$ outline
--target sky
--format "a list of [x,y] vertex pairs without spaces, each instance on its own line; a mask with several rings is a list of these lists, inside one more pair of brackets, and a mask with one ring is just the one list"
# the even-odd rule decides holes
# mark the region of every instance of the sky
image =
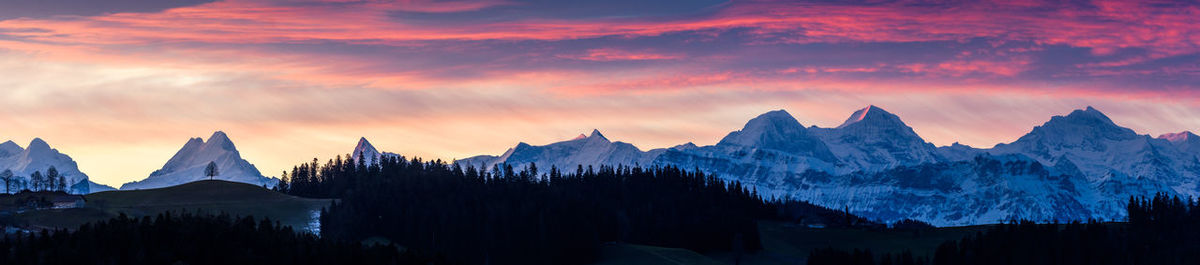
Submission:
[[928,141],[941,146],[957,142],[983,148],[1014,140],[1051,117],[1092,105],[1123,126],[1151,135],[1200,129],[1200,4],[1194,1],[954,1],[485,0],[439,1],[309,0],[7,0],[0,4],[0,138],[24,144],[38,136],[72,157],[95,182],[112,185],[143,179],[166,162],[187,140],[225,130],[245,157],[269,177],[315,157],[325,159],[350,152],[362,136],[380,149],[407,155],[448,160],[482,154],[499,154],[519,142],[546,144],[598,129],[611,139],[633,143],[644,150],[686,143],[712,144],[760,113],[784,108],[806,126],[836,127],[855,110],[873,104],[898,115]]

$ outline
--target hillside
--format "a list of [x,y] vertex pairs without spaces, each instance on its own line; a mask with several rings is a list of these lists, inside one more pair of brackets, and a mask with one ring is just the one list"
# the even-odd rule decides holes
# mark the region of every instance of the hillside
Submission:
[[201,181],[170,187],[154,189],[127,191],[111,191],[96,193],[85,196],[86,206],[82,208],[42,210],[19,213],[14,218],[19,224],[35,228],[74,228],[83,223],[115,217],[122,213],[135,217],[152,216],[165,211],[201,211],[215,213],[223,212],[240,216],[252,215],[256,217],[267,217],[298,229],[317,229],[315,217],[318,211],[329,203],[330,200],[308,199],[282,194],[253,185],[243,183],[216,180],[212,181]]

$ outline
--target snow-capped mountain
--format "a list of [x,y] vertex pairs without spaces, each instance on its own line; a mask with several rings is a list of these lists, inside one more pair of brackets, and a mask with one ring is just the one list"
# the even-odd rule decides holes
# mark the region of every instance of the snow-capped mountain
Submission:
[[939,226],[997,223],[1018,219],[1045,221],[1064,221],[1086,219],[1095,215],[1081,198],[1088,184],[1082,177],[1067,174],[1020,155],[1007,155],[1001,156],[981,155],[969,160],[902,166],[878,172],[858,172],[845,175],[833,175],[823,172],[804,172],[765,192],[780,196],[788,196],[828,207],[847,208],[853,213],[877,220],[890,221],[905,219],[925,220]]
[[839,172],[844,173],[859,171],[875,172],[899,166],[939,162],[943,160],[938,154],[936,147],[919,136],[897,116],[878,107],[872,105],[854,112],[841,126],[833,128],[812,127],[809,131],[825,142],[842,163],[839,166]]
[[233,143],[224,132],[217,131],[206,141],[200,138],[191,138],[162,168],[151,173],[149,177],[143,180],[127,183],[121,186],[121,190],[151,189],[171,186],[208,179],[204,174],[204,170],[211,161],[217,164],[219,174],[213,178],[215,179],[247,183],[251,184],[272,186],[276,184],[277,180],[263,176],[255,166],[242,158]]
[[[1168,140],[1154,138],[1148,135],[1140,135],[1129,129],[1117,125],[1103,113],[1091,107],[1081,110],[1076,110],[1065,116],[1056,116],[1044,124],[1036,127],[1029,133],[1010,144],[1000,144],[988,151],[999,154],[1016,153],[1025,155],[1047,164],[1065,160],[1076,166],[1094,189],[1088,199],[1094,202],[1093,208],[1099,213],[1120,213],[1124,208],[1129,196],[1144,196],[1162,192],[1184,196],[1194,196],[1198,194],[1196,188],[1198,167],[1195,157],[1182,151]],[[1111,217],[1119,217],[1124,215],[1107,215]]]
[[0,144],[0,171],[7,169],[12,171],[16,177],[27,183],[30,179],[31,174],[36,171],[45,174],[50,167],[54,167],[68,183],[68,192],[76,194],[85,194],[98,191],[95,189],[103,189],[108,186],[92,183],[86,174],[80,171],[75,161],[65,154],[60,153],[57,149],[51,148],[49,144],[40,138],[34,138],[26,149],[11,141]]
[[363,136],[359,141],[354,149],[350,154],[350,157],[355,161],[364,157],[365,157],[364,164],[368,165],[378,163],[382,157],[398,157],[401,155],[390,152],[381,152],[377,149]]
[[653,165],[668,165],[691,169],[693,168],[725,178],[760,187],[774,187],[802,172],[809,171],[833,172],[839,162],[837,158],[821,140],[813,135],[801,124],[784,110],[775,110],[760,115],[747,122],[742,129],[730,133],[715,145],[698,147],[693,144],[684,148],[677,147],[668,149],[653,160]]
[[1185,131],[1177,133],[1170,133],[1161,135],[1156,138],[1166,140],[1176,146],[1180,151],[1194,155],[1200,156],[1200,137],[1190,131]]
[[671,165],[701,171],[758,188],[760,194],[798,199],[833,208],[847,207],[857,215],[888,222],[908,218],[924,220],[937,225],[965,225],[1001,222],[1016,219],[1068,221],[1092,219],[1117,220],[1124,218],[1124,204],[1130,196],[1146,196],[1161,192],[1176,195],[1197,197],[1200,193],[1200,138],[1188,132],[1151,137],[1117,125],[1100,111],[1090,107],[1052,118],[1016,141],[986,149],[957,144],[937,147],[925,141],[897,116],[874,105],[854,112],[842,125],[834,128],[804,127],[784,110],[772,111],[751,119],[741,130],[732,132],[714,146],[698,146],[691,143],[643,152],[631,145],[619,142],[612,143],[597,134],[543,146],[519,145],[500,156],[480,156],[457,161],[465,164],[489,166],[505,162],[516,167],[533,162],[567,168],[577,165]]
[[563,170],[574,169],[579,166],[620,165],[648,165],[657,154],[662,153],[662,149],[644,152],[631,144],[620,142],[612,142],[604,136],[596,129],[588,136],[581,135],[571,140],[540,146],[535,146],[522,142],[499,156],[479,156],[457,160],[456,163],[480,168],[489,169],[498,164],[508,164],[518,168],[534,163],[539,167],[548,169],[553,166]]

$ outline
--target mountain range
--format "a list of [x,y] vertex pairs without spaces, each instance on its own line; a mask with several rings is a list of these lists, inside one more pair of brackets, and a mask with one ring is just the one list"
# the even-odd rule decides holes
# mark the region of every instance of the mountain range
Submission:
[[112,190],[113,188],[90,181],[87,175],[80,171],[76,163],[73,159],[53,148],[45,141],[39,138],[35,138],[24,148],[12,141],[0,142],[0,171],[7,169],[12,171],[14,176],[22,182],[28,183],[34,172],[46,173],[50,167],[54,167],[66,181],[68,192],[75,194],[83,194],[108,190]]
[[610,140],[597,131],[569,140],[541,146],[520,143],[498,156],[483,155],[457,160],[459,164],[485,168],[507,163],[519,168],[533,162],[542,168],[553,166],[569,170],[581,166],[618,165],[669,165],[701,171],[757,188],[759,194],[803,200],[835,209],[847,208],[854,214],[886,222],[912,218],[938,225],[968,225],[1004,222],[1017,219],[1042,221],[1099,220],[1121,220],[1129,197],[1163,193],[1194,197],[1200,194],[1200,137],[1188,132],[1151,137],[1120,126],[1092,106],[1054,117],[1012,143],[999,144],[991,148],[976,148],[960,144],[938,147],[920,137],[896,115],[873,105],[851,113],[844,123],[834,128],[806,127],[784,110],[769,111],[748,121],[742,129],[730,133],[713,146],[698,146],[692,143],[644,151],[628,143]]
[[119,189],[126,190],[149,189],[167,187],[208,179],[203,172],[210,162],[217,164],[218,174],[214,179],[246,183],[255,185],[274,186],[278,181],[277,179],[264,177],[254,165],[243,159],[233,143],[224,132],[217,131],[206,141],[201,138],[191,138],[184,145],[162,168],[153,172],[144,180],[126,183]]

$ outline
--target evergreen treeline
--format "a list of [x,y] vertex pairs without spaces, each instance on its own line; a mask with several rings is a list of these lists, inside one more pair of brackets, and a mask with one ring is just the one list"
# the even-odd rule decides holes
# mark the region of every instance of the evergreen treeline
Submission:
[[711,176],[670,167],[641,168],[637,167],[578,167],[572,172],[563,172],[556,168],[541,172],[534,164],[517,172],[510,164],[483,170],[435,161],[407,160],[401,157],[384,157],[378,164],[368,165],[338,158],[321,165],[316,162],[296,167],[276,189],[293,195],[342,199],[322,214],[321,236],[354,241],[379,236],[403,246],[454,257],[455,261],[473,264],[585,264],[595,260],[601,245],[607,242],[621,242],[683,248],[699,251],[753,251],[761,248],[756,222],[759,218],[775,216],[774,205],[737,183],[727,183]]
[[174,214],[167,212],[154,217],[130,218],[123,214],[110,220],[86,224],[73,231],[63,230],[12,234],[0,239],[0,264],[12,265],[29,264],[285,264],[430,264],[431,260],[421,258],[410,252],[400,253],[395,246],[364,246],[358,243],[323,239],[311,234],[294,232],[290,227],[282,226],[267,219],[257,221],[251,217],[236,218],[225,215]]
[[20,191],[66,191],[71,184],[67,182],[65,175],[60,174],[56,167],[50,166],[44,175],[41,171],[36,171],[30,174],[28,182],[23,178],[16,176],[12,171],[7,169],[0,173],[0,180],[3,184],[4,193],[14,193]]
[[978,265],[1001,264],[1057,265],[1086,264],[1153,264],[1160,265],[1183,264],[1196,264],[1200,259],[1200,201],[1181,199],[1160,194],[1148,199],[1131,199],[1127,207],[1129,223],[1074,222],[1067,224],[1039,224],[1031,222],[1023,222],[999,225],[984,232],[958,240],[949,241],[940,245],[929,262],[908,255],[889,255],[867,259],[870,251],[857,251],[851,252],[829,249],[814,251],[810,257],[808,265],[838,264],[919,264],[952,265],[967,264]]

